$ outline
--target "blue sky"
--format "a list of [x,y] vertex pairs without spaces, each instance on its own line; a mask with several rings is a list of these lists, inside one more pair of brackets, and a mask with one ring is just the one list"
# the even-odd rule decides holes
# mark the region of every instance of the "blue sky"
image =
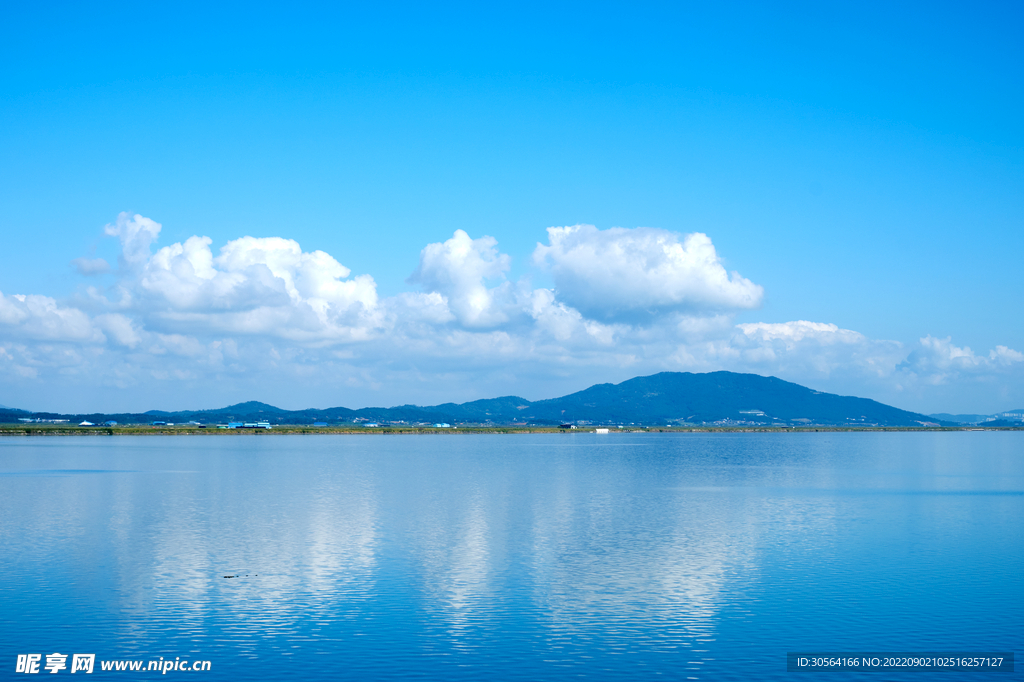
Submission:
[[[443,402],[514,393],[534,400],[655,371],[753,371],[921,411],[990,412],[1024,405],[1024,326],[1020,315],[1024,204],[1022,7],[1018,4],[674,4],[446,5],[174,5],[6,6],[0,24],[0,294],[0,404],[59,410],[212,407],[253,398],[289,407]],[[159,251],[195,236],[210,240],[178,255]],[[219,261],[199,275],[204,248]],[[595,225],[551,236],[546,228]],[[121,249],[143,249],[128,263]]]

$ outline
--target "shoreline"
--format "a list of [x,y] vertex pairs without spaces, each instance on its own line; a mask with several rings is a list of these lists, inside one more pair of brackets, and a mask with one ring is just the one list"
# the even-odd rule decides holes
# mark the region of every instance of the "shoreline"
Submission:
[[[619,428],[615,426],[597,426],[570,430],[556,427],[482,426],[462,426],[455,428],[439,428],[410,426],[364,427],[322,427],[279,425],[269,429],[238,428],[234,429],[202,428],[191,426],[154,427],[149,425],[105,427],[96,426],[90,427],[51,425],[0,424],[0,437],[79,436],[239,436],[324,435],[426,435],[591,433],[597,435],[609,435],[618,433],[772,433],[853,432],[951,432],[974,431],[1024,431],[1024,427],[994,427],[988,428],[977,426],[940,427],[878,426],[853,427],[841,426],[757,427],[750,426],[642,427]],[[608,429],[607,433],[596,434],[596,428]]]

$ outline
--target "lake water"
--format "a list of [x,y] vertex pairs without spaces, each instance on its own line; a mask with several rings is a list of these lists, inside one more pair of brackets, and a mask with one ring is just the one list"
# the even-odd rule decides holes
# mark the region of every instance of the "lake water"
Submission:
[[[516,680],[943,679],[1021,679],[1022,662],[1013,673],[786,673],[787,651],[1021,651],[1024,620],[1024,432],[953,432],[945,433],[575,434],[546,435],[77,437],[0,438],[0,678],[13,679],[18,654],[91,653],[100,678]],[[100,660],[210,660],[209,672],[101,672]]]

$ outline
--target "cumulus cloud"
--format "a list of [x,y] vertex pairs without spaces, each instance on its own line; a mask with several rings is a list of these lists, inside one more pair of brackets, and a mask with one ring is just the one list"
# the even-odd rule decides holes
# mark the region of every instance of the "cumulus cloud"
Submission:
[[97,327],[103,331],[108,339],[121,346],[134,349],[142,340],[142,334],[134,321],[125,315],[113,313],[114,314],[102,314],[95,317],[93,321]]
[[692,355],[693,360],[713,358],[724,368],[770,374],[830,391],[871,397],[917,411],[950,411],[950,406],[972,399],[980,405],[992,405],[991,410],[1007,408],[991,404],[996,400],[1008,404],[1024,399],[1024,394],[1017,388],[1024,379],[1024,354],[1005,346],[997,346],[986,354],[976,354],[970,348],[954,346],[951,338],[940,339],[927,336],[912,344],[870,338],[860,333],[833,324],[804,321],[740,324],[728,339],[687,346],[685,352],[701,351]]
[[324,251],[303,252],[298,242],[289,239],[244,237],[228,242],[215,258],[210,247],[212,240],[208,237],[194,236],[185,241],[161,248],[144,263],[135,263],[140,276],[121,284],[129,289],[128,304],[164,330],[173,327],[243,334],[263,334],[299,340],[357,339],[367,337],[379,318],[376,284],[368,274],[348,279],[351,271]]
[[419,326],[426,333],[430,333],[436,327],[446,325],[456,319],[450,309],[446,298],[437,292],[422,293],[418,292],[404,292],[381,302],[386,312],[387,320],[386,327],[393,329],[412,326]]
[[530,313],[536,322],[538,330],[544,331],[557,341],[564,342],[573,339],[589,342],[593,341],[606,346],[613,343],[617,334],[622,335],[629,329],[621,325],[609,325],[584,318],[580,312],[557,301],[553,291],[546,289],[537,289],[532,292],[530,304]]
[[948,383],[965,375],[970,376],[984,375],[1007,368],[1024,364],[1024,354],[1002,345],[997,346],[986,355],[977,355],[970,347],[958,347],[953,344],[952,337],[936,338],[929,335],[919,340],[920,346],[912,351],[904,362],[900,363],[899,369],[906,373],[919,377],[928,383],[935,385]]
[[46,296],[17,294],[6,296],[0,291],[0,329],[5,337],[38,340],[96,342],[103,340],[103,335],[94,325],[87,314],[75,308],[62,306],[54,299]]
[[150,257],[150,246],[157,238],[161,229],[161,225],[150,219],[137,214],[133,216],[126,212],[121,212],[118,216],[116,222],[105,227],[105,234],[118,237],[121,245],[121,253],[119,257],[119,262],[122,268],[132,268],[145,262]]
[[710,239],[704,233],[693,233],[681,238],[678,234],[661,229],[647,228],[599,230],[591,224],[548,228],[548,245],[538,244],[533,255],[535,264],[549,267],[554,277],[559,298],[590,317],[605,319],[639,319],[671,311],[708,311],[756,308],[761,304],[764,289],[736,273],[727,273]]
[[[982,386],[1010,404],[1024,382],[1024,354],[1004,345],[982,354],[930,335],[913,344],[872,338],[828,322],[807,321],[735,323],[734,311],[761,303],[762,288],[725,269],[710,240],[703,233],[683,236],[652,228],[599,230],[589,226],[548,229],[549,245],[538,245],[533,261],[553,273],[555,288],[531,288],[526,279],[510,283],[511,259],[491,236],[474,237],[459,229],[446,241],[427,245],[409,282],[421,289],[381,298],[371,275],[356,275],[324,251],[305,252],[294,239],[243,236],[215,249],[211,238],[197,235],[155,250],[161,224],[139,215],[122,214],[105,230],[123,246],[113,284],[104,288],[95,282],[67,301],[42,296],[0,294],[0,369],[7,386],[39,386],[42,408],[62,409],[51,397],[76,393],[53,388],[75,384],[88,391],[138,389],[131,409],[141,409],[159,386],[182,386],[203,395],[222,389],[227,400],[261,398],[308,406],[379,404],[389,401],[440,402],[519,392],[531,398],[552,396],[602,381],[617,381],[652,372],[733,370],[772,375],[828,391],[876,397],[909,408],[961,392],[965,386]],[[83,275],[102,269],[96,264],[79,267]],[[280,400],[265,392],[270,384],[279,387]],[[0,395],[6,405],[19,401]]]
[[750,323],[737,325],[738,333],[731,340],[731,346],[735,348],[744,362],[751,366],[770,367],[779,372],[827,378],[836,372],[884,376],[892,373],[906,353],[901,344],[895,341],[873,340],[858,332],[841,328],[834,324],[800,320],[781,323]]
[[[511,284],[505,280],[505,274],[510,268],[511,260],[509,256],[498,252],[496,239],[487,235],[474,240],[464,230],[456,230],[451,239],[441,243],[431,243],[421,251],[419,266],[408,281],[445,297],[448,307],[461,324],[467,327],[491,327],[509,321],[513,295]],[[501,280],[497,286],[488,289],[487,281]]]

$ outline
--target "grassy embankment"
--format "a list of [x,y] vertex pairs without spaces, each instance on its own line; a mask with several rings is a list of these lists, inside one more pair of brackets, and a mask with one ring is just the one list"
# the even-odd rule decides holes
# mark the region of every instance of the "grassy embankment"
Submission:
[[[442,428],[394,425],[370,428],[359,426],[341,426],[319,427],[300,425],[276,425],[271,429],[219,429],[215,427],[199,428],[193,425],[157,426],[144,425],[104,426],[83,427],[75,425],[47,424],[0,424],[0,436],[139,435],[153,435],[262,436],[309,434],[507,434],[530,433],[590,433],[597,427],[586,427],[575,430],[560,429],[556,427],[526,426],[460,426],[456,428]],[[661,432],[668,433],[701,432],[840,432],[863,431],[946,431],[981,430],[980,427],[844,427],[815,426],[795,427],[689,427],[671,427],[667,426],[618,428],[610,425],[608,433]],[[996,427],[988,430],[1024,430],[1013,427]]]

